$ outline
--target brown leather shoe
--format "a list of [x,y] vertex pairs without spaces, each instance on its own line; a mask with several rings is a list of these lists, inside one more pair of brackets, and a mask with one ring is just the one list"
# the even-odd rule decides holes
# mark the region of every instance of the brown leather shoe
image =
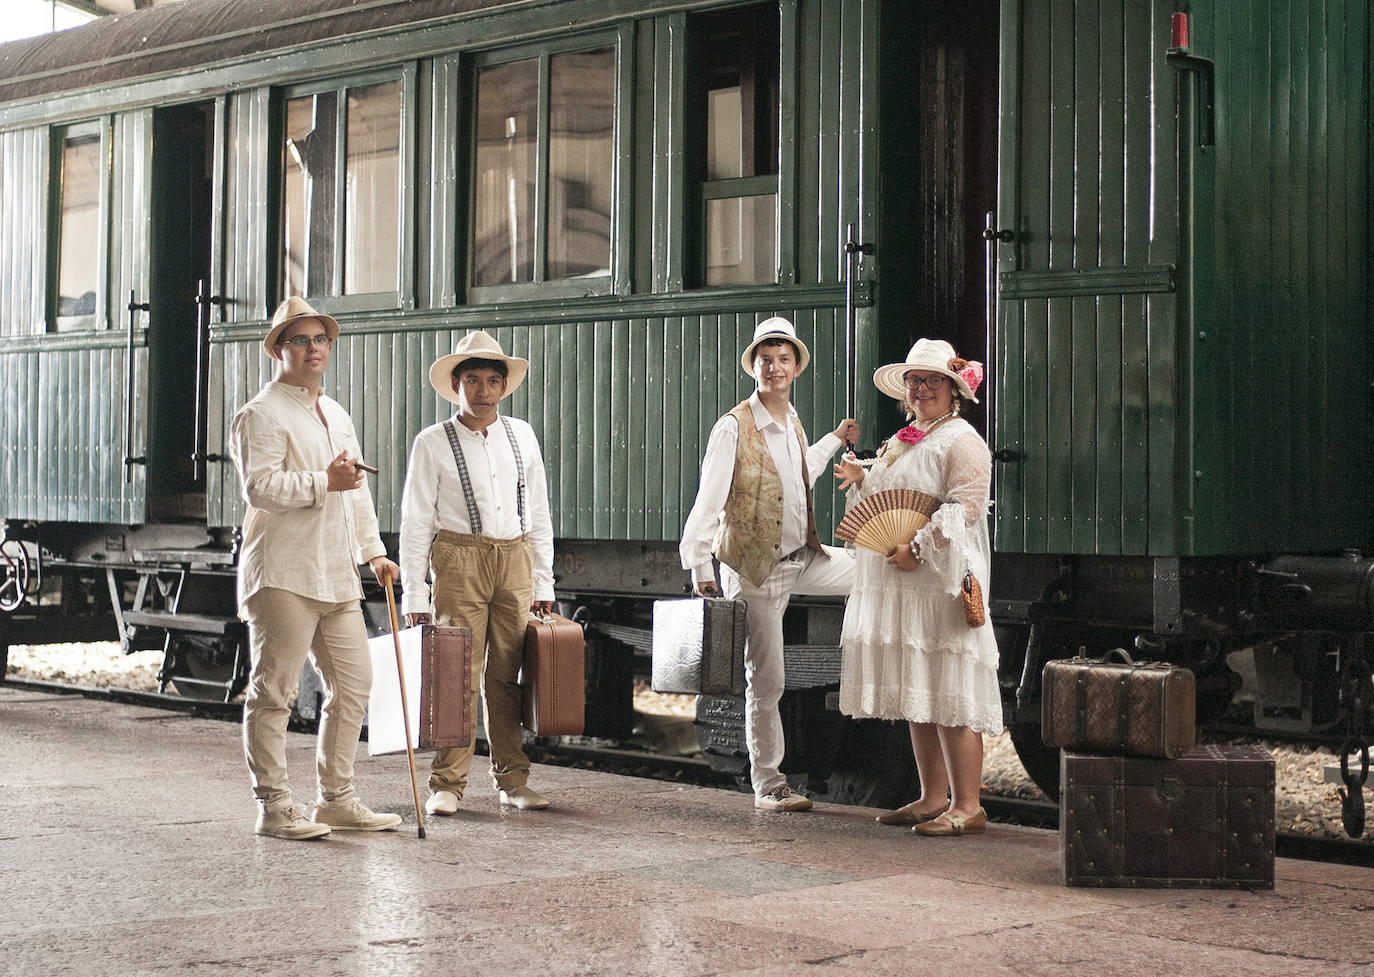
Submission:
[[923,814],[917,808],[917,802],[913,801],[894,810],[878,815],[875,819],[878,823],[886,825],[917,825],[931,821],[943,813],[944,807],[930,814]]
[[945,812],[925,823],[917,824],[912,830],[917,833],[927,836],[948,836],[984,833],[987,822],[987,814],[981,807],[975,815],[965,818]]

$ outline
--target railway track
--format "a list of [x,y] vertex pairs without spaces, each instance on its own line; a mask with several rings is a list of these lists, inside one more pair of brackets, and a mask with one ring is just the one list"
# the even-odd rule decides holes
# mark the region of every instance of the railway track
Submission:
[[[686,784],[724,788],[735,786],[731,778],[712,770],[705,760],[695,757],[672,756],[643,750],[573,744],[548,744],[538,741],[530,751],[532,761]],[[2,685],[58,695],[79,695],[87,698],[132,704],[230,722],[241,722],[242,704],[184,698],[161,693],[116,687],[99,687],[28,678],[6,678]],[[1344,839],[1281,831],[1276,834],[1276,856],[1342,864],[1374,866],[1374,841],[1367,839]],[[985,793],[982,801],[992,821],[1053,830],[1058,828],[1058,805],[1044,801]],[[313,724],[293,719],[292,729],[304,732],[313,731]]]

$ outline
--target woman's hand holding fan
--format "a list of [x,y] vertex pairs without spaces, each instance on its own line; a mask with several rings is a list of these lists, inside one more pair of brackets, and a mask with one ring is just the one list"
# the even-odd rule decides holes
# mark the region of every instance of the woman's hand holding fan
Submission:
[[883,555],[888,554],[894,547],[908,545],[917,532],[927,524],[934,511],[942,504],[939,498],[911,489],[892,489],[877,493],[859,502],[845,515],[835,532],[836,537]]

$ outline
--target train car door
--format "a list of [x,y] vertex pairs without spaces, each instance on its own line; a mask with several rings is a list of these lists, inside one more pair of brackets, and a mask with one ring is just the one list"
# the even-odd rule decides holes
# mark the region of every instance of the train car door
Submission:
[[996,455],[995,548],[1004,553],[1169,554],[1177,544],[1176,406],[1180,398],[1174,271],[1178,258],[1178,217],[1175,72],[1166,59],[1174,0],[1008,0],[1002,4],[998,200],[994,238],[997,292],[992,440]]
[[148,353],[147,505],[149,522],[206,522],[206,472],[195,456],[204,446],[207,351],[205,337],[211,276],[215,111],[213,102],[158,108],[153,116]]

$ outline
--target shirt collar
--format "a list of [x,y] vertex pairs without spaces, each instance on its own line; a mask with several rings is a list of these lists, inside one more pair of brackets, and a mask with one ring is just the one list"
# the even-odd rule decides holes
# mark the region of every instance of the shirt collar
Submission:
[[[303,406],[309,408],[314,406],[316,399],[307,387],[288,383],[278,380],[274,380],[269,382],[272,388]],[[319,396],[323,396],[322,390]]]
[[795,407],[789,401],[788,408],[788,425],[784,426],[775,420],[773,416],[763,404],[756,389],[751,395],[748,402],[753,413],[756,427],[761,430],[771,427],[776,430],[788,430],[792,425],[792,421],[797,415]]
[[472,430],[462,423],[456,411],[449,419],[452,423],[459,436],[467,436],[473,438],[482,439],[488,435],[495,429],[502,426],[501,416],[499,413],[491,425],[489,425],[485,432],[480,432]]

